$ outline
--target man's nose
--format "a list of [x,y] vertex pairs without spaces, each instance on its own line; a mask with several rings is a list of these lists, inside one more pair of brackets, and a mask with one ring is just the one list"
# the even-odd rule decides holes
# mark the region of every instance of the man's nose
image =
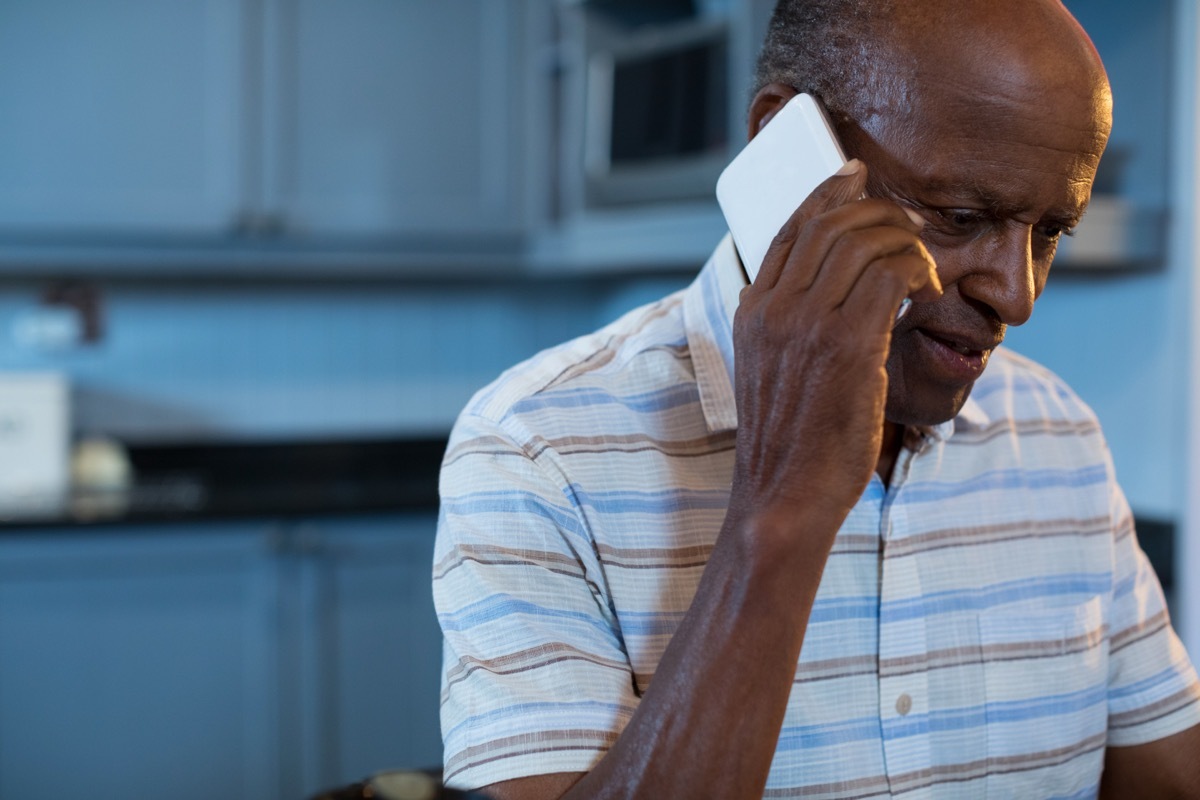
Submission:
[[1034,305],[1043,285],[1046,271],[1035,257],[1033,246],[1033,229],[1031,225],[1010,225],[989,238],[975,260],[975,266],[970,275],[960,281],[960,291],[967,296],[990,307],[1004,324],[1014,326],[1023,324],[1031,317]]

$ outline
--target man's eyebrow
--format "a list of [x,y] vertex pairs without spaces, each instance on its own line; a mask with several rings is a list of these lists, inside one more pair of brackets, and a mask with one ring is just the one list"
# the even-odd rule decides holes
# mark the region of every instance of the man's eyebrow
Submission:
[[1006,205],[1003,200],[993,193],[971,181],[956,179],[931,180],[925,187],[931,193],[955,198],[955,202],[967,202],[985,208],[998,211],[1003,210]]
[[[961,180],[936,180],[928,183],[928,189],[931,193],[954,198],[955,203],[963,202],[998,216],[1014,216],[1024,209],[1005,200],[993,192],[973,182]],[[1047,216],[1076,225],[1083,217],[1087,205],[1077,208],[1064,207],[1052,209]]]

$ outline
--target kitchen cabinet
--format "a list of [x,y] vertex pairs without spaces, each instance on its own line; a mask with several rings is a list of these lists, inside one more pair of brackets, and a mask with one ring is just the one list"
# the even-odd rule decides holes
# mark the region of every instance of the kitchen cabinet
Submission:
[[400,519],[390,516],[330,518],[303,522],[294,529],[294,542],[301,559],[295,596],[300,614],[297,662],[304,687],[297,729],[303,731],[299,768],[300,784],[283,795],[302,796],[321,788],[349,783],[386,768],[439,768],[443,757],[439,717],[442,638],[432,603],[431,576],[435,519],[421,516]]
[[178,523],[5,530],[0,545],[0,797],[35,797],[53,784],[56,793],[91,797],[296,798],[388,768],[437,766],[442,758],[438,720],[441,641],[429,590],[435,515],[424,512],[254,522]]
[[377,0],[300,0],[268,4],[266,50],[264,210],[290,235],[353,235],[365,237],[518,234],[526,220],[522,124],[527,116],[522,70],[529,3],[491,0],[440,0],[434,4]]
[[81,0],[12,0],[0,8],[0,196],[0,262],[9,272],[57,270],[65,263],[118,273],[252,272],[257,264],[278,269],[367,265],[376,272],[405,267],[407,255],[466,251],[468,259],[516,250],[538,197],[537,184],[526,180],[529,148],[540,146],[537,137],[524,136],[531,85],[526,74],[538,29],[550,24],[539,3],[511,0],[445,0],[427,4],[384,0],[123,0],[101,6]]
[[227,231],[243,201],[247,119],[242,90],[249,61],[243,5],[239,0],[123,0],[101,4],[82,0],[6,0],[0,7],[0,152],[0,241],[13,245],[56,237],[107,239],[136,235],[211,235]]
[[0,546],[0,798],[41,797],[50,785],[56,795],[86,797],[259,798],[276,796],[276,662],[274,567],[264,547],[264,525],[220,525],[150,526],[133,530],[5,534]]

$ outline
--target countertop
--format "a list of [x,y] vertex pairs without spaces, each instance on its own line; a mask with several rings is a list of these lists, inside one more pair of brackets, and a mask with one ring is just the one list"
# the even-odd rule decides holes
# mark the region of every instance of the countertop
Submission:
[[127,451],[135,479],[128,491],[74,492],[63,500],[35,509],[0,510],[0,528],[110,524],[399,511],[435,511],[438,505],[437,478],[447,441],[444,437],[273,443],[206,443],[128,446]]

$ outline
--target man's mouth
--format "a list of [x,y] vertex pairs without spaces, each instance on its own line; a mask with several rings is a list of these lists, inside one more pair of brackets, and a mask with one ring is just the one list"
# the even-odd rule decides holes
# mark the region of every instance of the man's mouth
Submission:
[[916,332],[920,334],[919,340],[925,341],[924,351],[929,359],[926,363],[941,380],[956,385],[969,384],[978,379],[986,366],[992,350],[999,345],[1001,337],[985,334],[939,331],[917,327]]
[[964,342],[956,338],[940,335],[924,329],[920,329],[921,333],[955,352],[965,356],[976,356],[981,355],[984,351],[992,349],[991,347],[978,347]]

